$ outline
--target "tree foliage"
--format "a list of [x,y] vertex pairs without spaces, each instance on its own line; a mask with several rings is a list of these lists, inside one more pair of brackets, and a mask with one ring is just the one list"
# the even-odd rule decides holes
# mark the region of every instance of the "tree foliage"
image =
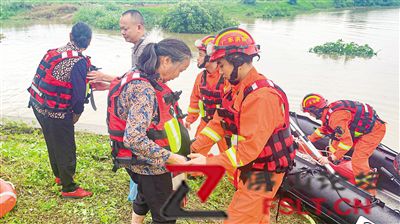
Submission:
[[215,32],[227,27],[234,26],[238,25],[238,23],[231,20],[224,16],[220,9],[211,6],[201,5],[195,2],[191,3],[187,2],[179,3],[179,4],[168,12],[161,20],[161,27],[167,30],[172,32],[183,33],[208,33]]

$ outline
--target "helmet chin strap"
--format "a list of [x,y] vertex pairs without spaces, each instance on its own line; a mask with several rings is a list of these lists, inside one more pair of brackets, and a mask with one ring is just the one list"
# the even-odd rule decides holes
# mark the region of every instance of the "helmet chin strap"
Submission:
[[313,112],[313,113],[316,117],[316,119],[320,120],[322,116],[322,113],[325,107],[323,108],[315,109]]
[[229,83],[233,85],[237,85],[239,83],[238,76],[238,67],[240,66],[234,66],[234,67],[229,79],[228,78]]
[[233,64],[234,67],[231,74],[229,80],[228,78],[229,83],[233,85],[237,85],[239,83],[238,76],[238,69],[242,64],[243,66],[244,62],[240,60],[241,61],[234,61]]
[[199,69],[205,68],[206,63],[209,62],[210,56],[206,55],[204,58],[203,63],[199,65],[198,64],[198,68],[201,68]]

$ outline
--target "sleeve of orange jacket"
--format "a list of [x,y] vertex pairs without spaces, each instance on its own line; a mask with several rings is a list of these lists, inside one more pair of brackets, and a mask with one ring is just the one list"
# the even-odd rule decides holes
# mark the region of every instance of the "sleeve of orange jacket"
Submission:
[[267,88],[262,88],[249,95],[242,104],[240,112],[240,134],[244,139],[237,142],[236,157],[236,163],[233,162],[228,155],[229,149],[223,153],[216,156],[207,158],[207,164],[223,165],[228,170],[245,165],[256,159],[261,152],[274,130],[278,125],[282,125],[284,121],[279,97],[273,93]]
[[190,100],[190,104],[188,110],[188,115],[186,119],[186,122],[192,123],[196,121],[199,115],[200,111],[199,107],[200,93],[200,88],[201,77],[203,73],[202,71],[197,77],[194,84],[191,95]]
[[335,157],[338,159],[342,158],[344,154],[345,154],[352,148],[353,144],[352,136],[348,127],[350,122],[351,122],[352,117],[350,112],[345,110],[340,110],[332,113],[330,118],[329,121],[329,125],[333,130],[338,129],[343,133],[336,133],[335,136],[338,140],[333,140],[330,146],[329,146],[331,151],[334,152]]
[[223,138],[225,133],[223,128],[221,127],[220,122],[222,118],[218,116],[218,113],[215,113],[212,120],[209,121],[207,125],[200,133],[196,138],[196,140],[192,143],[191,147],[191,151],[195,153],[199,153],[205,156],[209,153],[211,146]]
[[312,142],[314,142],[324,137],[325,135],[325,133],[323,127],[320,127],[316,129],[312,134],[308,136],[308,139]]

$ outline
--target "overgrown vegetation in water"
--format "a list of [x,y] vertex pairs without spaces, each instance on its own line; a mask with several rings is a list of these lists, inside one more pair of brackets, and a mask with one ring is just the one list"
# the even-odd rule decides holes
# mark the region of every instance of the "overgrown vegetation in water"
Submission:
[[216,32],[224,28],[238,25],[238,23],[233,21],[225,16],[220,9],[212,6],[203,4],[195,3],[183,2],[172,8],[164,15],[161,21],[161,27],[168,31],[180,33],[207,33]]
[[360,57],[370,58],[378,54],[367,44],[363,45],[359,45],[353,42],[347,43],[346,43],[341,39],[340,39],[335,42],[328,42],[322,45],[319,45],[312,48],[310,48],[309,52],[314,53],[325,55],[341,56]]
[[[126,223],[130,223],[132,207],[131,203],[127,201],[127,197],[129,189],[129,177],[123,169],[115,173],[111,171],[112,165],[108,136],[76,132],[77,156],[77,171],[75,178],[82,187],[91,191],[95,194],[90,198],[65,200],[61,198],[60,193],[61,187],[56,185],[50,166],[45,142],[40,129],[33,128],[25,123],[10,121],[3,121],[0,125],[0,160],[1,168],[0,177],[11,182],[16,186],[17,196],[17,204],[12,211],[0,219],[0,223]],[[206,203],[201,203],[195,194],[204,181],[201,177],[195,180],[188,180],[188,184],[192,190],[188,197],[189,201],[186,209],[191,210],[225,210],[229,203],[234,192],[233,186],[224,177],[215,189]],[[296,215],[281,215],[279,219],[280,223],[308,223],[305,219]],[[179,220],[178,223],[198,223],[196,220]],[[144,223],[151,223],[149,213]],[[276,213],[276,209],[272,209],[271,218]],[[219,223],[211,220],[206,223]]]
[[[268,0],[222,0],[216,1],[206,0],[199,3],[196,1],[186,1],[186,4],[202,4],[201,8],[196,9],[196,15],[205,7],[211,8],[211,10],[207,9],[206,16],[200,19],[192,16],[190,13],[175,18],[176,12],[176,4],[182,1],[174,0],[150,0],[146,1],[134,0],[119,0],[110,2],[106,0],[84,0],[78,1],[74,0],[54,1],[41,0],[17,1],[3,0],[0,21],[9,19],[18,20],[23,23],[27,23],[31,20],[49,20],[69,23],[80,20],[85,21],[92,26],[97,28],[114,30],[119,29],[118,20],[122,12],[128,9],[137,9],[143,13],[148,27],[157,26],[162,26],[169,30],[177,32],[209,33],[213,32],[230,18],[235,21],[239,19],[256,18],[263,18],[267,19],[292,16],[300,13],[318,10],[324,10],[338,8],[365,7],[396,6],[400,6],[400,0],[276,0],[272,1]],[[68,4],[69,10],[63,11],[63,4]],[[218,8],[222,9],[222,13],[213,12]],[[187,26],[182,31],[180,25]],[[227,22],[226,26],[230,26],[231,22]],[[178,18],[183,18],[183,20],[175,21]],[[75,7],[73,11],[70,7]]]

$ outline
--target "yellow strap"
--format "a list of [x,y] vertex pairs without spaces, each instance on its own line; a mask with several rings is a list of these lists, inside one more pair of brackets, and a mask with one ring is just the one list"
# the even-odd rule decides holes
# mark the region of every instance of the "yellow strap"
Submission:
[[216,132],[210,128],[209,127],[205,127],[201,132],[201,134],[203,134],[210,138],[211,139],[215,142],[219,142],[217,141],[221,140],[221,136]]
[[200,115],[201,117],[205,117],[205,112],[204,105],[203,101],[200,100],[198,103],[199,105],[199,109]]
[[232,135],[231,138],[231,143],[236,146],[238,145],[237,143],[246,139],[242,136],[238,135]]
[[86,85],[86,91],[85,96],[86,98],[89,94],[90,90],[90,85],[88,82]]
[[178,120],[175,118],[173,118],[164,124],[164,128],[166,132],[170,148],[173,153],[177,153],[180,149],[181,147],[181,135]]
[[335,153],[336,151],[336,149],[330,144],[329,146],[329,150],[330,152]]
[[189,107],[188,109],[188,113],[196,113],[196,114],[200,112],[200,109],[196,109],[196,108]]
[[243,165],[242,161],[237,162],[236,150],[234,146],[231,147],[227,150],[225,151],[233,167],[237,168],[238,167],[243,166]]
[[355,137],[359,137],[359,136],[363,135],[363,133],[357,132],[355,130],[354,135]]
[[344,144],[341,142],[338,144],[338,148],[339,147],[342,149],[347,150],[351,149],[352,146]]
[[322,132],[318,129],[320,128],[317,128],[314,133],[318,135],[320,137],[324,137],[325,135],[321,133]]

